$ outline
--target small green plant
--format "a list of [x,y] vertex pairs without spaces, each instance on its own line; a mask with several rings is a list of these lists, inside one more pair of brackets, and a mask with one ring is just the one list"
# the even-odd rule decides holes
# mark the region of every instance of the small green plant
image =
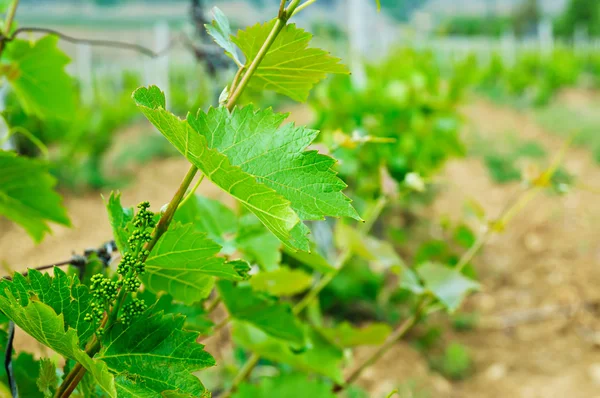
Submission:
[[454,342],[448,345],[441,356],[433,359],[432,364],[433,368],[435,369],[445,376],[451,379],[458,380],[466,378],[472,369],[472,362],[471,357],[466,347],[458,343]]

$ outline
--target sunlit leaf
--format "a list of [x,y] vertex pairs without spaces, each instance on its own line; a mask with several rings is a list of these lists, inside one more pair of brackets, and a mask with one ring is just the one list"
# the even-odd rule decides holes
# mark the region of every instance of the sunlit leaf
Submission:
[[256,327],[244,322],[234,322],[232,334],[234,341],[241,346],[258,354],[263,357],[272,361],[289,365],[298,370],[320,374],[328,377],[338,383],[343,383],[342,370],[343,355],[341,350],[328,342],[324,337],[309,327],[305,326],[305,334],[310,342],[305,349],[299,352],[293,349],[288,342],[270,336]]
[[212,11],[214,16],[214,19],[210,25],[205,25],[207,31],[213,38],[216,43],[225,50],[226,54],[236,61],[237,64],[241,65],[242,63],[239,59],[237,53],[237,48],[231,39],[231,30],[229,21],[224,13],[217,7],[213,7]]
[[480,286],[476,281],[470,279],[453,269],[443,265],[434,263],[425,263],[416,268],[419,275],[424,282],[425,289],[435,296],[448,310],[452,312],[458,309],[463,300],[470,291],[478,290]]
[[304,342],[304,334],[299,321],[293,314],[290,306],[280,302],[273,298],[252,290],[251,286],[236,286],[232,283],[227,281],[219,281],[218,286],[220,295],[231,316],[236,319],[245,321],[250,323],[272,336],[280,338],[301,346]]
[[268,272],[261,272],[253,276],[250,280],[250,284],[254,290],[268,293],[275,296],[291,296],[302,292],[308,289],[311,285],[313,280],[312,276],[301,270],[293,269],[286,267],[282,267],[276,270]]
[[7,43],[2,56],[10,62],[4,73],[9,83],[17,95],[25,111],[41,118],[56,118],[67,119],[72,117],[75,110],[73,79],[67,75],[64,69],[70,60],[58,47],[58,37],[50,35],[33,42],[26,40],[17,39]]
[[142,277],[143,284],[150,290],[156,293],[165,291],[184,303],[191,304],[207,297],[212,289],[216,278],[221,278],[233,280],[242,280],[243,278],[235,267],[235,263],[227,262],[224,258],[216,256],[221,248],[218,244],[207,238],[206,234],[195,232],[192,224],[183,225],[176,224],[163,235],[153,249],[146,261],[146,271]]
[[346,321],[332,328],[325,328],[321,329],[321,333],[340,348],[345,348],[366,345],[382,345],[391,332],[392,330],[389,325],[381,323],[375,323],[362,327],[355,327]]
[[[313,35],[289,23],[279,33],[251,79],[249,86],[258,89],[272,90],[285,95],[301,103],[307,99],[310,91],[314,85],[325,78],[328,73],[343,74],[349,73],[344,65],[339,64],[340,59],[333,57],[321,49],[307,47]],[[263,44],[274,27],[275,20],[262,24],[257,24],[239,32],[233,39],[245,56],[247,66],[254,60]]]
[[336,396],[332,391],[331,385],[317,379],[311,379],[302,374],[292,374],[288,375],[280,375],[274,378],[262,378],[258,384],[245,383],[240,386],[238,392],[233,395],[233,398],[270,398],[274,397],[297,398],[335,398]]
[[[58,379],[56,371],[56,365],[51,360],[47,359],[41,359],[40,362],[39,376],[36,383],[39,389],[45,397],[52,397],[58,386]],[[24,393],[20,391],[21,395]]]
[[48,168],[40,161],[19,156],[14,153],[0,150],[0,214],[23,227],[36,242],[40,242],[43,238],[45,233],[50,232],[49,222],[53,222],[68,226],[71,224],[61,203],[61,198],[53,189],[56,181],[48,172]]

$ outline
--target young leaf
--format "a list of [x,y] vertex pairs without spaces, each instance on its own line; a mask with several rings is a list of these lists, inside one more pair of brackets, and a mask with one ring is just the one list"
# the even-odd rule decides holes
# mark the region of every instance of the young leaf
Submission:
[[305,325],[305,334],[310,342],[305,349],[299,352],[292,349],[288,342],[270,336],[261,330],[247,323],[239,322],[234,322],[232,336],[235,342],[241,346],[258,354],[262,357],[276,362],[290,365],[296,369],[307,372],[314,372],[326,376],[340,384],[343,380],[341,370],[343,354],[340,349],[332,345],[318,333]]
[[56,365],[50,359],[42,358],[40,362],[39,376],[37,380],[37,385],[39,389],[45,397],[52,397],[58,386],[58,378],[56,372]]
[[374,323],[362,328],[357,328],[346,322],[345,322],[333,328],[325,328],[321,329],[321,333],[340,348],[346,348],[364,345],[382,345],[391,332],[392,330],[389,325],[381,323]]
[[217,284],[220,295],[231,316],[236,319],[248,322],[254,325],[270,335],[298,345],[304,344],[304,334],[299,321],[293,314],[289,305],[278,302],[272,298],[266,296],[259,293],[253,292],[251,287],[247,286],[236,286],[232,283],[227,281],[221,281]]
[[460,305],[468,292],[479,289],[480,285],[476,282],[470,279],[453,269],[440,264],[432,263],[425,263],[417,268],[417,271],[424,283],[425,288],[437,298],[451,312],[455,311]]
[[348,216],[359,219],[348,198],[341,192],[346,186],[336,175],[332,168],[334,160],[315,151],[303,152],[316,136],[317,132],[295,127],[291,124],[280,127],[286,116],[275,114],[270,110],[257,112],[250,106],[229,113],[225,108],[211,109],[208,114],[201,112],[195,117],[188,115],[188,122],[183,121],[165,110],[164,96],[157,87],[139,88],[133,95],[140,109],[147,117],[188,160],[198,167],[209,179],[241,202],[260,219],[263,224],[290,248],[309,251],[309,242],[307,238],[308,229],[300,220],[319,220],[327,216]]
[[116,374],[115,381],[119,397],[159,397],[171,394],[187,397],[211,397],[204,387],[200,381],[193,373],[216,364],[213,357],[205,351],[203,345],[196,343],[199,334],[182,330],[185,320],[183,316],[177,315],[149,314],[148,311],[139,317],[128,328],[120,324],[115,325],[105,337],[103,347],[96,357],[106,363],[111,371]]
[[215,277],[233,280],[242,280],[243,278],[237,270],[234,262],[226,262],[224,258],[215,256],[219,253],[221,247],[206,237],[205,233],[196,233],[192,224],[182,225],[178,224],[168,230],[160,239],[146,260],[146,271],[141,280],[149,290],[155,293],[166,291],[176,299],[188,304],[200,301],[208,296],[214,285]]
[[120,200],[121,194],[119,193],[112,192],[106,205],[109,221],[113,231],[113,234],[117,247],[121,253],[125,253],[129,251],[129,246],[128,242],[129,232],[125,229],[129,223],[133,220],[134,214],[132,208],[123,208]]
[[46,232],[50,232],[48,221],[70,226],[70,222],[64,209],[61,204],[61,198],[53,189],[56,180],[49,174],[45,165],[39,161],[19,156],[14,153],[0,150],[0,214],[22,226],[36,242],[40,242]]
[[274,397],[297,398],[335,398],[336,396],[332,391],[332,386],[317,379],[309,379],[306,375],[300,374],[292,374],[288,375],[280,375],[274,378],[263,378],[258,384],[254,385],[247,383],[240,385],[238,392],[233,395],[233,398],[270,398]]
[[[28,294],[19,296],[13,293],[22,291],[18,288],[14,288],[13,282],[7,282],[3,279],[0,291],[0,310],[25,332],[40,342],[63,356],[81,363],[84,368],[93,375],[98,385],[108,397],[117,397],[113,377],[109,372],[105,364],[97,359],[90,358],[80,347],[83,343],[78,337],[77,333],[67,321],[66,313],[57,314],[53,308],[41,301],[27,299]],[[75,298],[71,298],[68,290],[61,289],[57,291],[51,290],[45,298],[53,302],[63,302],[59,294],[66,294],[67,299],[72,302],[73,307],[78,308],[79,304]],[[80,315],[83,321],[83,313]]]
[[[314,85],[325,78],[328,73],[347,74],[348,72],[345,66],[339,64],[340,59],[333,57],[321,49],[307,47],[313,35],[291,24],[285,26],[274,41],[270,49],[258,67],[248,85],[260,90],[272,90],[285,95],[301,103],[307,100],[310,91]],[[277,21],[275,20],[262,24],[257,24],[239,32],[233,40],[245,55],[247,66],[253,61]]]
[[229,21],[224,13],[217,7],[213,7],[212,12],[213,10],[214,19],[211,25],[205,25],[208,34],[213,37],[214,41],[225,50],[226,54],[235,60],[236,64],[241,65],[243,64],[239,59],[237,53],[237,48],[231,39],[231,30]]
[[278,269],[270,272],[261,272],[253,276],[249,282],[254,290],[264,292],[274,296],[291,296],[303,292],[311,286],[313,280],[312,276],[300,270],[293,270],[287,267],[282,267]]
[[58,37],[49,35],[34,42],[23,40],[14,40],[7,44],[3,54],[11,63],[5,74],[9,83],[17,95],[25,111],[43,119],[50,117],[64,119],[72,117],[75,107],[73,81],[66,73],[64,69],[70,60],[57,46]]

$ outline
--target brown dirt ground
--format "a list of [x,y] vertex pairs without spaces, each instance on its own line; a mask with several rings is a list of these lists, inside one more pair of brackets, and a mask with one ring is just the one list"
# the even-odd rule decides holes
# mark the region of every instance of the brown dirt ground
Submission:
[[[506,232],[493,238],[476,262],[484,289],[469,299],[465,307],[482,315],[479,328],[451,336],[468,347],[474,358],[474,374],[464,381],[453,383],[430,371],[423,357],[404,343],[399,344],[361,378],[360,384],[368,389],[373,397],[383,397],[403,381],[412,380],[432,397],[539,398],[555,397],[586,398],[600,397],[600,317],[594,308],[584,308],[582,304],[600,302],[600,253],[598,224],[600,211],[595,194],[581,190],[576,190],[564,197],[541,195],[509,227]],[[67,196],[65,202],[73,223],[73,229],[58,227],[37,247],[20,228],[0,219],[0,264],[18,270],[68,258],[72,251],[96,246],[111,237],[100,193],[92,193],[81,196]],[[466,200],[475,199],[492,215],[497,214],[519,188],[518,184],[499,186],[491,182],[479,159],[468,158],[450,162],[441,179],[444,190],[430,210],[434,216],[450,215],[461,218]],[[537,140],[551,153],[558,153],[564,142],[542,131],[528,114],[478,101],[465,107],[463,111],[472,128],[489,137],[516,130],[522,138]],[[166,159],[144,166],[144,171],[123,193],[123,201],[130,204],[149,199],[155,209],[167,202],[187,169],[187,162],[176,159]],[[588,185],[600,184],[600,170],[584,149],[569,149],[566,158],[566,168]],[[221,197],[222,193],[204,182],[201,191],[211,197]],[[498,320],[516,320],[517,325],[508,328],[498,324]],[[562,99],[581,101],[581,97],[571,93]],[[543,319],[532,323],[532,312]],[[366,355],[368,348],[356,352],[359,357]]]

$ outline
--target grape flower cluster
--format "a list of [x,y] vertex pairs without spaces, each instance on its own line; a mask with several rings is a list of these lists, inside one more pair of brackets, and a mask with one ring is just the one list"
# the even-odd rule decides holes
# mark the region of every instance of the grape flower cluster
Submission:
[[[138,276],[145,274],[145,260],[150,253],[144,246],[152,240],[151,230],[155,227],[154,213],[148,210],[150,206],[148,202],[142,202],[138,207],[138,211],[132,222],[134,228],[127,241],[129,249],[123,256],[121,261],[117,268],[117,273],[122,277],[116,281],[105,277],[101,274],[97,274],[92,277],[90,289],[93,299],[90,310],[85,317],[85,321],[94,322],[97,326],[101,323],[105,313],[113,306],[120,292],[123,298],[125,292],[136,293],[142,284]],[[129,325],[133,319],[143,313],[147,307],[144,301],[134,297],[131,302],[123,307],[121,318],[122,323]],[[98,327],[97,334],[101,335],[104,330]]]

